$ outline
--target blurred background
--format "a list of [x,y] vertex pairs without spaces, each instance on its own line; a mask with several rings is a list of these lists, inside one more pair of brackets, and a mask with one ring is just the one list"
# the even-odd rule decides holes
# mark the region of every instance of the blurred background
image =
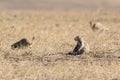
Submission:
[[98,8],[103,9],[119,9],[120,7],[120,0],[0,0],[0,9],[94,9]]

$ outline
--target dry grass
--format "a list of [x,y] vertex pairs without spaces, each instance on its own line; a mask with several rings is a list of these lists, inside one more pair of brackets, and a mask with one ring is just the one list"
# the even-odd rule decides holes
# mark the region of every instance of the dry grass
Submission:
[[[120,19],[119,12],[117,11],[99,11],[101,10],[93,11],[88,11],[84,10],[80,11],[56,11],[53,10],[49,11],[45,11],[41,10],[43,11],[1,11],[0,14],[0,69],[0,79],[3,80],[119,80],[120,78],[120,30],[119,32],[120,26],[120,22],[119,24]],[[81,55],[77,56],[71,56],[66,54],[73,49],[76,43],[75,42],[73,38],[76,36],[81,36],[85,38],[86,42],[88,42],[91,47],[91,52],[88,54]],[[25,37],[29,39],[31,39],[34,35],[36,38],[31,48],[22,49],[18,50],[11,50],[11,44]],[[93,32],[89,26],[89,21],[92,20],[96,20],[101,22],[107,26],[110,30],[106,32]]]

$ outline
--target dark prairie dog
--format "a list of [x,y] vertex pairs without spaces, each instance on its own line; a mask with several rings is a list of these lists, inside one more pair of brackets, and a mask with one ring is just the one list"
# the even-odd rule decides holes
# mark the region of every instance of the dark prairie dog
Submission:
[[85,53],[89,53],[90,51],[89,45],[86,43],[85,42],[82,37],[81,39],[79,36],[77,36],[73,39],[76,41],[77,41],[77,43],[75,47],[72,52],[68,53],[71,55],[76,55],[83,54],[85,51]]
[[33,41],[35,38],[34,36],[31,41],[31,42],[26,39],[27,38],[22,38],[22,39],[12,44],[11,47],[12,49],[16,49],[25,48],[29,46],[31,47],[33,43]]
[[108,31],[109,29],[101,23],[100,22],[96,22],[90,21],[90,26],[93,31],[104,30],[104,31]]

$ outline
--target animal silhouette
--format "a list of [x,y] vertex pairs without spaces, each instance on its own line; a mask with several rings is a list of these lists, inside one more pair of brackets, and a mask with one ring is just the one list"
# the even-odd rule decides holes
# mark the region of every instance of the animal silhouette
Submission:
[[32,45],[33,43],[33,39],[34,41],[35,37],[33,37],[31,42],[30,42],[25,38],[22,39],[12,44],[11,47],[12,49],[16,49],[25,48]]
[[77,40],[77,43],[75,47],[72,52],[67,53],[70,55],[77,55],[85,53],[84,52],[84,48],[83,47],[84,45],[81,39],[81,38],[78,37],[80,36],[76,36],[74,39],[76,42]]

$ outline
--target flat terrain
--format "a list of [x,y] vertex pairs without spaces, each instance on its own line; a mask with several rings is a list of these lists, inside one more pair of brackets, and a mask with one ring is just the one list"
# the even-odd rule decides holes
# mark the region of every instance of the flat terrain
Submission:
[[[95,10],[91,11],[87,10],[48,10],[34,11],[30,10],[22,11],[13,10],[5,11],[1,10],[3,11],[0,11],[0,79],[3,80],[120,80],[120,12],[118,11]],[[75,56],[67,55],[68,52],[72,51],[77,42],[73,41],[75,36],[82,36],[85,40],[90,46],[92,52],[81,55]],[[14,50],[11,49],[11,45],[22,38],[26,38],[30,40],[31,40],[34,35],[35,37],[34,43],[31,48],[29,47],[24,49]],[[98,21],[105,25],[105,26],[109,28],[109,31],[94,32],[89,26],[89,21],[92,20]]]
[[0,0],[0,9],[72,9],[70,8],[75,9],[85,9],[83,8],[91,9],[95,9],[99,8],[102,9],[100,8],[105,9],[119,9],[120,11],[120,0]]

